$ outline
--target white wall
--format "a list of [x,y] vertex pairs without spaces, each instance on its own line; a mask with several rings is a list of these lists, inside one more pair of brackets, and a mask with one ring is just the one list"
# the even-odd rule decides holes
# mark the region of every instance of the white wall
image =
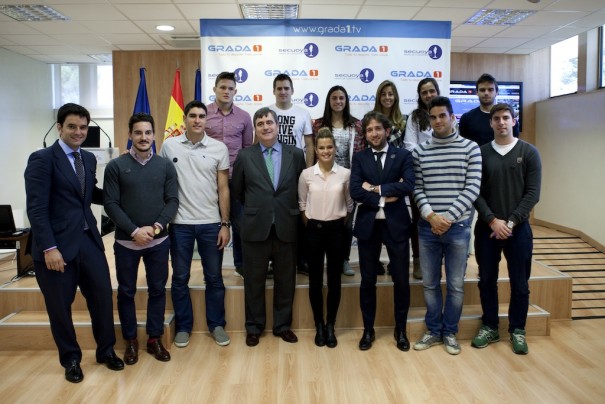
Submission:
[[592,92],[566,96],[551,99],[537,103],[536,120],[536,144],[541,154],[543,167],[543,174],[541,200],[535,209],[535,218],[581,231],[601,244],[605,244],[605,214],[602,210],[605,206],[605,89]]
[[[29,154],[42,146],[42,138],[53,121],[51,70],[49,65],[0,48],[0,117],[0,204],[11,204],[14,209],[25,209],[25,195],[23,174]],[[55,130],[48,135],[47,144],[51,143],[57,138]],[[17,226],[22,218],[16,217]]]

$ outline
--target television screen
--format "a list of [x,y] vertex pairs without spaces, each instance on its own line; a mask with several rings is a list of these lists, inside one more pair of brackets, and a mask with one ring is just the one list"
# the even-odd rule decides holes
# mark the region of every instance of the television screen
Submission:
[[[462,114],[479,106],[479,100],[476,93],[476,83],[473,81],[452,81],[450,84],[450,93],[449,97],[452,103],[454,113],[458,121],[459,121]],[[523,82],[498,82],[498,95],[496,99],[497,103],[502,102],[507,103],[512,106],[519,124],[519,131],[522,131],[522,115],[523,99],[522,94],[523,86]]]

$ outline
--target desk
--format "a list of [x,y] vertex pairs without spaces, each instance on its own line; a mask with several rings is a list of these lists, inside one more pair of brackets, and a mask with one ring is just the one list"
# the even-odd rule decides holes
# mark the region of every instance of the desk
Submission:
[[17,262],[17,274],[21,275],[26,272],[30,269],[33,269],[33,260],[31,255],[25,253],[26,247],[30,236],[30,232],[23,232],[22,234],[13,236],[8,236],[0,237],[0,246],[7,248],[16,248]]

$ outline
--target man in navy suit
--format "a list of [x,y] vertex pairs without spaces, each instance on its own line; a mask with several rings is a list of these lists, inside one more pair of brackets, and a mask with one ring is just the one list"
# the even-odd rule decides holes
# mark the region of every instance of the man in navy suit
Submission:
[[95,155],[79,148],[86,138],[90,116],[89,112],[80,105],[69,103],[58,109],[57,124],[60,139],[50,147],[34,152],[30,157],[24,174],[27,200],[27,211],[33,235],[32,253],[37,281],[44,296],[53,336],[59,352],[60,362],[65,369],[65,379],[75,384],[82,381],[84,376],[80,366],[82,353],[77,341],[70,309],[78,286],[86,300],[92,322],[92,331],[97,344],[96,359],[98,363],[105,363],[110,370],[122,370],[125,363],[114,353],[115,335],[113,317],[112,288],[103,244],[90,203],[102,204],[102,190],[96,187],[96,160]]
[[256,346],[265,327],[266,320],[265,303],[265,284],[268,264],[271,259],[274,265],[273,320],[273,334],[290,343],[297,343],[297,337],[291,329],[293,300],[295,291],[297,225],[300,213],[298,209],[298,179],[305,166],[304,154],[300,148],[280,143],[277,139],[278,131],[277,114],[269,108],[262,108],[255,113],[253,120],[258,143],[244,149],[240,150],[234,164],[232,183],[237,198],[243,203],[244,209],[241,231],[244,258],[245,324],[247,333],[246,342],[247,346]]
[[387,140],[391,126],[387,117],[377,111],[371,111],[365,115],[362,121],[362,130],[370,147],[354,155],[352,161],[350,188],[351,197],[359,203],[354,228],[354,234],[357,238],[361,273],[360,304],[364,325],[364,332],[359,344],[361,351],[370,349],[375,338],[374,325],[376,310],[376,292],[377,270],[376,263],[379,259],[382,243],[386,246],[390,264],[390,271],[394,285],[395,339],[400,350],[408,351],[410,347],[406,332],[407,317],[410,300],[409,277],[409,256],[410,218],[404,197],[413,191],[415,182],[412,157],[410,151],[389,146]]

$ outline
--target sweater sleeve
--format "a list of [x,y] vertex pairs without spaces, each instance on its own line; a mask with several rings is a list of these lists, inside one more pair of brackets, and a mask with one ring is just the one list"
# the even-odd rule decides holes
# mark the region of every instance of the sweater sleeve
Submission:
[[528,144],[526,146],[525,160],[527,161],[525,170],[525,185],[522,199],[514,210],[509,218],[511,220],[516,224],[526,221],[529,217],[530,212],[539,201],[541,185],[541,161],[540,156],[536,148]]
[[166,174],[164,186],[164,206],[157,218],[156,222],[161,224],[165,228],[168,223],[172,221],[176,214],[179,206],[178,193],[178,185],[176,169],[171,161],[165,158],[166,169]]
[[108,216],[116,225],[121,230],[128,235],[131,235],[138,226],[134,223],[122,208],[120,203],[121,199],[120,170],[118,162],[121,157],[110,161],[105,169],[103,186],[104,198],[104,207]]

